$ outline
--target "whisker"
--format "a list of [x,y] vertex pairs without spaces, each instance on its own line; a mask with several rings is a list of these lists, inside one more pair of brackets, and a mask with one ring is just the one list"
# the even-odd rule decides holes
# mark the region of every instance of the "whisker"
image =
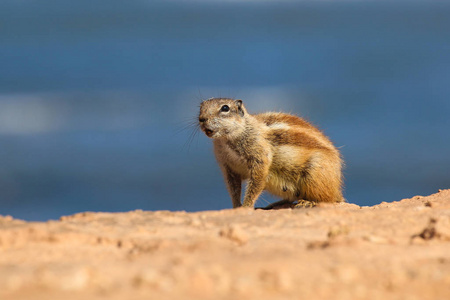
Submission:
[[196,145],[198,148],[198,138],[200,131],[198,126],[196,130],[197,131],[195,131],[193,139],[196,139]]
[[182,132],[187,129],[189,129],[193,127],[198,126],[198,121],[197,117],[188,117],[190,118],[185,118],[185,119],[175,123],[178,128],[175,130],[176,134],[178,134]]
[[272,204],[267,200],[264,198],[264,194],[261,194],[258,199],[258,200],[262,200],[262,201],[266,202],[267,206],[268,205]]
[[175,130],[175,135],[177,135],[186,130],[197,127],[198,126],[197,122],[191,122],[191,123],[183,125],[183,126]]
[[198,121],[197,117],[187,117],[189,118],[185,118],[179,121],[174,123],[176,126],[180,126],[188,124],[194,124],[198,122]]
[[186,149],[186,147],[188,152],[189,152],[191,145],[196,136],[198,135],[199,131],[199,126],[198,124],[195,126],[193,126],[191,131],[189,135],[187,140],[186,141],[183,146],[183,149]]
[[203,101],[204,98],[199,87],[196,89],[198,89],[198,93],[200,97],[200,101]]

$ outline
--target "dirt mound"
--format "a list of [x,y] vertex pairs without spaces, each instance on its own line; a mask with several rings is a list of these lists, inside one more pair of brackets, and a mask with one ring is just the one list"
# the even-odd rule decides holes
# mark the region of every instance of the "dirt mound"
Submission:
[[418,196],[396,202],[364,207],[346,203],[303,209],[285,209],[273,211],[242,209],[192,213],[161,211],[135,211],[124,213],[82,213],[43,223],[26,222],[8,217],[0,217],[0,299],[98,299],[106,297],[112,299],[261,299],[299,298],[304,299],[450,299],[450,190],[444,190],[427,197]]

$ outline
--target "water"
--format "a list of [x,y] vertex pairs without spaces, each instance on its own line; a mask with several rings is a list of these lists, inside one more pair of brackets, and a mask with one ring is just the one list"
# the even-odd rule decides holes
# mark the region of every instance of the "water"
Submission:
[[[128,1],[49,1],[1,1],[0,7],[0,214],[31,220],[46,220],[81,211],[174,210],[191,211],[230,208],[231,203],[212,153],[211,142],[201,133],[189,143],[190,129],[182,130],[196,115],[200,99],[215,96],[229,96],[243,99],[250,112],[280,110],[300,114],[320,127],[340,147],[346,162],[346,199],[363,206],[436,192],[440,188],[449,188],[450,112],[450,4],[435,2],[344,2],[338,3],[284,2],[248,3]],[[265,194],[259,204],[274,200]]]

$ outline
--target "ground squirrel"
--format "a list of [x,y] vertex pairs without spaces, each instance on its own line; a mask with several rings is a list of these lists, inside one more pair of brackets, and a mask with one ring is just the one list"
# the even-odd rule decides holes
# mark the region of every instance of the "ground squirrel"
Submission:
[[[252,115],[248,113],[242,101],[228,98],[212,98],[202,102],[200,106],[199,123],[201,130],[209,137],[213,139],[215,155],[223,173],[234,208],[242,206],[247,207],[253,207],[260,194],[265,190],[283,200],[271,205],[265,208],[304,206],[313,206],[318,202],[339,202],[344,201],[342,194],[342,161],[339,151],[321,131],[300,117],[284,113],[272,112]],[[241,205],[241,185],[243,180],[248,180],[244,199]]]

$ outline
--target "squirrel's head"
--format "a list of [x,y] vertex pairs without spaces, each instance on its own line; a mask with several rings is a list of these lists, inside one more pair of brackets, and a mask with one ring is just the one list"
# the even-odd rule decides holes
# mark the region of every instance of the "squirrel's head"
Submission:
[[200,106],[199,121],[200,127],[207,136],[211,138],[230,138],[240,134],[245,129],[245,120],[247,112],[243,104],[242,100],[236,100],[228,98],[212,98],[202,102]]

